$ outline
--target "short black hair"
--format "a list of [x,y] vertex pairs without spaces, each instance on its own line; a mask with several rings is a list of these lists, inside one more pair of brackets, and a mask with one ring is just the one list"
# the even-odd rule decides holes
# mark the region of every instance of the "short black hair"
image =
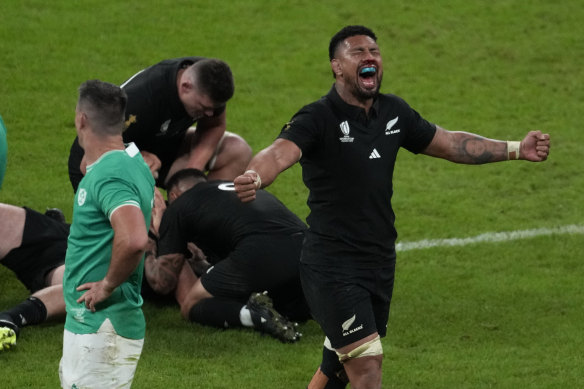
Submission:
[[171,192],[174,188],[179,186],[183,181],[192,180],[195,184],[201,182],[208,181],[205,173],[197,169],[189,168],[187,169],[183,169],[178,171],[170,177],[166,184],[166,188],[167,192]]
[[85,112],[95,129],[111,135],[120,133],[121,134],[125,128],[124,123],[127,98],[125,91],[118,86],[110,83],[98,80],[88,80],[81,84],[79,88],[78,108]]
[[377,41],[377,37],[372,30],[364,26],[358,25],[350,25],[344,27],[333,36],[330,41],[329,48],[329,60],[333,59],[336,51],[341,42],[350,37],[360,35],[365,35],[371,37],[375,41]]
[[195,63],[193,67],[196,86],[200,92],[210,97],[214,102],[220,104],[225,103],[234,95],[234,85],[233,76],[230,68],[225,62],[218,59],[206,58]]

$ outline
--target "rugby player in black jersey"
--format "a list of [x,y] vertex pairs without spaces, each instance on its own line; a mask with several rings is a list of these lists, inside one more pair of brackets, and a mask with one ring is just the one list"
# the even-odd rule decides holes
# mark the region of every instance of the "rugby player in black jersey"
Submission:
[[396,232],[394,226],[395,216],[391,205],[393,169],[399,148],[463,164],[480,164],[517,159],[537,162],[546,160],[549,152],[549,135],[532,130],[520,141],[511,142],[489,139],[471,133],[448,131],[425,120],[402,99],[394,95],[379,93],[383,74],[383,63],[376,35],[368,28],[361,26],[346,26],[333,36],[329,45],[329,59],[335,82],[326,96],[300,109],[284,127],[277,139],[253,158],[244,174],[234,180],[236,191],[243,202],[252,201],[257,195],[257,190],[270,184],[280,172],[297,162],[302,165],[304,182],[309,190],[308,204],[311,210],[307,220],[309,226],[302,250],[300,272],[303,289],[313,317],[320,325],[326,335],[322,362],[308,388],[345,388],[349,380],[352,388],[381,388],[383,350],[380,338],[385,336],[394,281]]
[[[169,207],[164,210],[164,202],[161,195],[156,198],[153,233],[157,236],[158,256],[154,256],[154,250],[147,254],[145,272],[148,283],[155,292],[162,294],[173,293],[180,305],[183,317],[188,320],[221,328],[248,326],[286,342],[293,342],[299,339],[295,321],[307,321],[309,313],[301,288],[298,270],[300,253],[306,225],[274,196],[265,191],[259,191],[255,204],[243,204],[238,198],[230,181],[208,181],[203,173],[193,169],[186,169],[178,172],[169,179],[168,186]],[[196,278],[191,266],[184,260],[191,256],[191,252],[196,252],[196,262],[208,261],[211,267]],[[189,243],[196,245],[189,250]]]
[[[121,85],[128,96],[128,105],[126,111],[126,129],[123,135],[125,143],[133,142],[137,145],[157,180],[157,186],[164,188],[166,180],[175,172],[186,167],[208,171],[210,179],[222,179],[231,180],[242,172],[252,155],[251,149],[244,139],[234,133],[226,131],[226,106],[234,91],[233,77],[229,66],[221,60],[201,57],[186,57],[165,60],[140,71],[131,77]],[[71,148],[69,158],[69,174],[72,185],[75,191],[85,171],[84,154],[76,138]]]

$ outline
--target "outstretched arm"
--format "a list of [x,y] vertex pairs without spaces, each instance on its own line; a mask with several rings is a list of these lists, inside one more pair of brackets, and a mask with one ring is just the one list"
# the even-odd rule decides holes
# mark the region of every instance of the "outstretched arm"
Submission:
[[535,162],[540,162],[546,160],[549,154],[550,142],[550,138],[548,134],[544,134],[539,131],[530,131],[521,142],[510,142],[485,138],[478,135],[466,132],[455,132],[449,131],[437,126],[437,131],[431,143],[422,153],[431,156],[445,159],[453,162],[465,164],[481,164],[508,160],[509,159],[520,159]]
[[276,140],[273,144],[258,153],[250,162],[245,173],[235,178],[234,183],[236,192],[241,201],[245,202],[252,201],[255,197],[256,191],[261,188],[267,186],[273,182],[279,173],[288,168],[298,161],[302,154],[300,149],[294,142],[281,138]]

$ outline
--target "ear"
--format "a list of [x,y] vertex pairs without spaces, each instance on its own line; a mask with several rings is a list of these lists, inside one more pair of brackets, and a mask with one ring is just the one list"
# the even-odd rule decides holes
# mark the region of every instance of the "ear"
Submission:
[[77,130],[79,130],[85,128],[87,125],[87,117],[85,113],[80,111],[77,111],[75,117],[75,123]]
[[338,59],[334,58],[331,61],[331,68],[336,77],[342,75],[342,70],[341,65]]
[[178,198],[180,193],[179,192],[178,194],[176,189],[170,190],[172,191],[167,192],[168,202],[170,203],[177,199]]
[[189,92],[193,87],[193,85],[189,77],[183,72],[181,75],[180,81],[179,85],[181,90],[184,92]]

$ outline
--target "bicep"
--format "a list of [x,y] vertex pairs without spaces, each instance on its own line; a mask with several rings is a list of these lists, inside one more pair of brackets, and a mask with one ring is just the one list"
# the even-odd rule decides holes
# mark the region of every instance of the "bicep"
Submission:
[[450,159],[449,157],[451,154],[453,146],[452,134],[448,131],[436,125],[436,131],[432,140],[428,146],[424,149],[422,153],[429,156],[446,159]]
[[140,208],[135,205],[126,204],[115,209],[110,216],[110,222],[114,231],[114,239],[125,242],[134,249],[140,250],[145,249],[148,241],[147,229],[144,217]]

